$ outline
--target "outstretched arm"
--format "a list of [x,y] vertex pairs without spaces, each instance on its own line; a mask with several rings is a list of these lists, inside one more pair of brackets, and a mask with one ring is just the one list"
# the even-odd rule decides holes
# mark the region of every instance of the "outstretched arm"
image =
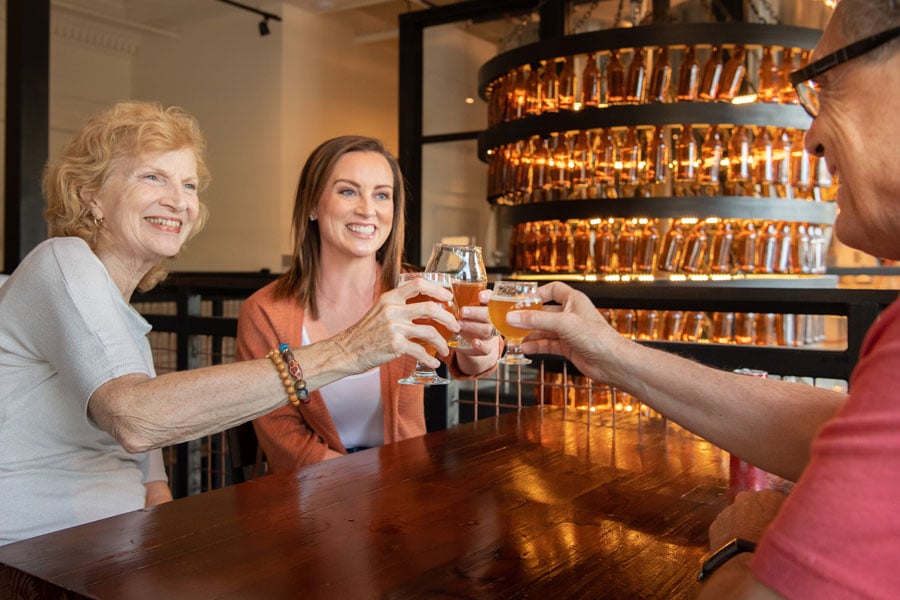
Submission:
[[[139,452],[192,439],[220,431],[267,413],[287,402],[286,392],[274,366],[267,358],[166,374],[153,378],[140,374],[129,374],[106,382],[93,393],[88,404],[88,414],[100,428],[108,432],[129,452]],[[424,280],[418,280],[384,293],[366,315],[356,324],[333,338],[292,350],[303,371],[308,390],[313,391],[349,375],[363,372],[405,354],[413,356],[431,366],[437,366],[440,361],[428,355],[420,344],[410,338],[429,340],[444,356],[449,352],[446,343],[433,326],[413,323],[415,319],[431,319],[439,321],[452,331],[458,331],[459,325],[452,316],[433,302],[406,304],[407,299],[423,292],[440,300],[450,299],[451,292]]]
[[568,358],[583,374],[632,394],[661,413],[715,444],[768,471],[793,480],[797,478],[808,462],[811,442],[823,423],[830,418],[847,397],[843,394],[812,386],[744,376],[711,368],[681,357],[647,347],[624,338],[603,319],[587,296],[560,282],[553,282],[538,289],[544,303],[555,302],[560,305],[541,311],[513,311],[507,316],[509,323],[539,331],[525,340],[524,352],[555,354]]

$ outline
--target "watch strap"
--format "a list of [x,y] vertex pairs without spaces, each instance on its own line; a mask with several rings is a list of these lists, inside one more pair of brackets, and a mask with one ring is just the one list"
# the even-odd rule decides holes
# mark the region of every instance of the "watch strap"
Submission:
[[708,556],[703,562],[697,577],[697,581],[703,581],[730,559],[739,554],[746,552],[754,552],[756,549],[756,543],[740,538],[735,538],[730,541]]

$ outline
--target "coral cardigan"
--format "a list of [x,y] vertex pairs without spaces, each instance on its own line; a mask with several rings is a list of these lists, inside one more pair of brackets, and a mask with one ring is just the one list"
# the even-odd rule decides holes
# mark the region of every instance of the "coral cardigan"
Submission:
[[[346,452],[320,392],[310,393],[308,404],[301,404],[299,410],[287,405],[255,420],[254,427],[271,472],[281,472],[322,461],[328,448],[342,453]],[[305,309],[293,298],[273,298],[274,281],[257,291],[244,302],[239,315],[236,348],[237,360],[244,360],[265,357],[268,351],[282,343],[286,343],[295,348],[301,345]],[[381,395],[384,411],[384,435],[386,444],[426,433],[422,386],[397,384],[398,380],[411,373],[415,366],[415,360],[407,355],[380,366]],[[452,352],[449,361],[451,374],[457,377],[470,378],[455,369]]]

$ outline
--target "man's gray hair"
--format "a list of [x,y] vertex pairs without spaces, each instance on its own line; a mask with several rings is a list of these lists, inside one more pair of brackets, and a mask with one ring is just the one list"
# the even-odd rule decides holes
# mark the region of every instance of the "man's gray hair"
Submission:
[[[900,26],[900,0],[840,0],[836,9],[837,15],[841,20],[841,33],[848,43]],[[900,36],[863,56],[869,60],[880,60],[900,49]]]

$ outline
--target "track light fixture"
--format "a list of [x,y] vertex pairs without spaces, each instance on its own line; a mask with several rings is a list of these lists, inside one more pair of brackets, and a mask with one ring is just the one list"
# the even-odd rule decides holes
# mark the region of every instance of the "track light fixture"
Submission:
[[266,36],[270,34],[270,29],[268,23],[270,19],[279,22],[282,20],[280,16],[232,0],[218,0],[218,1],[256,14],[262,17],[263,19],[258,26],[260,36]]

